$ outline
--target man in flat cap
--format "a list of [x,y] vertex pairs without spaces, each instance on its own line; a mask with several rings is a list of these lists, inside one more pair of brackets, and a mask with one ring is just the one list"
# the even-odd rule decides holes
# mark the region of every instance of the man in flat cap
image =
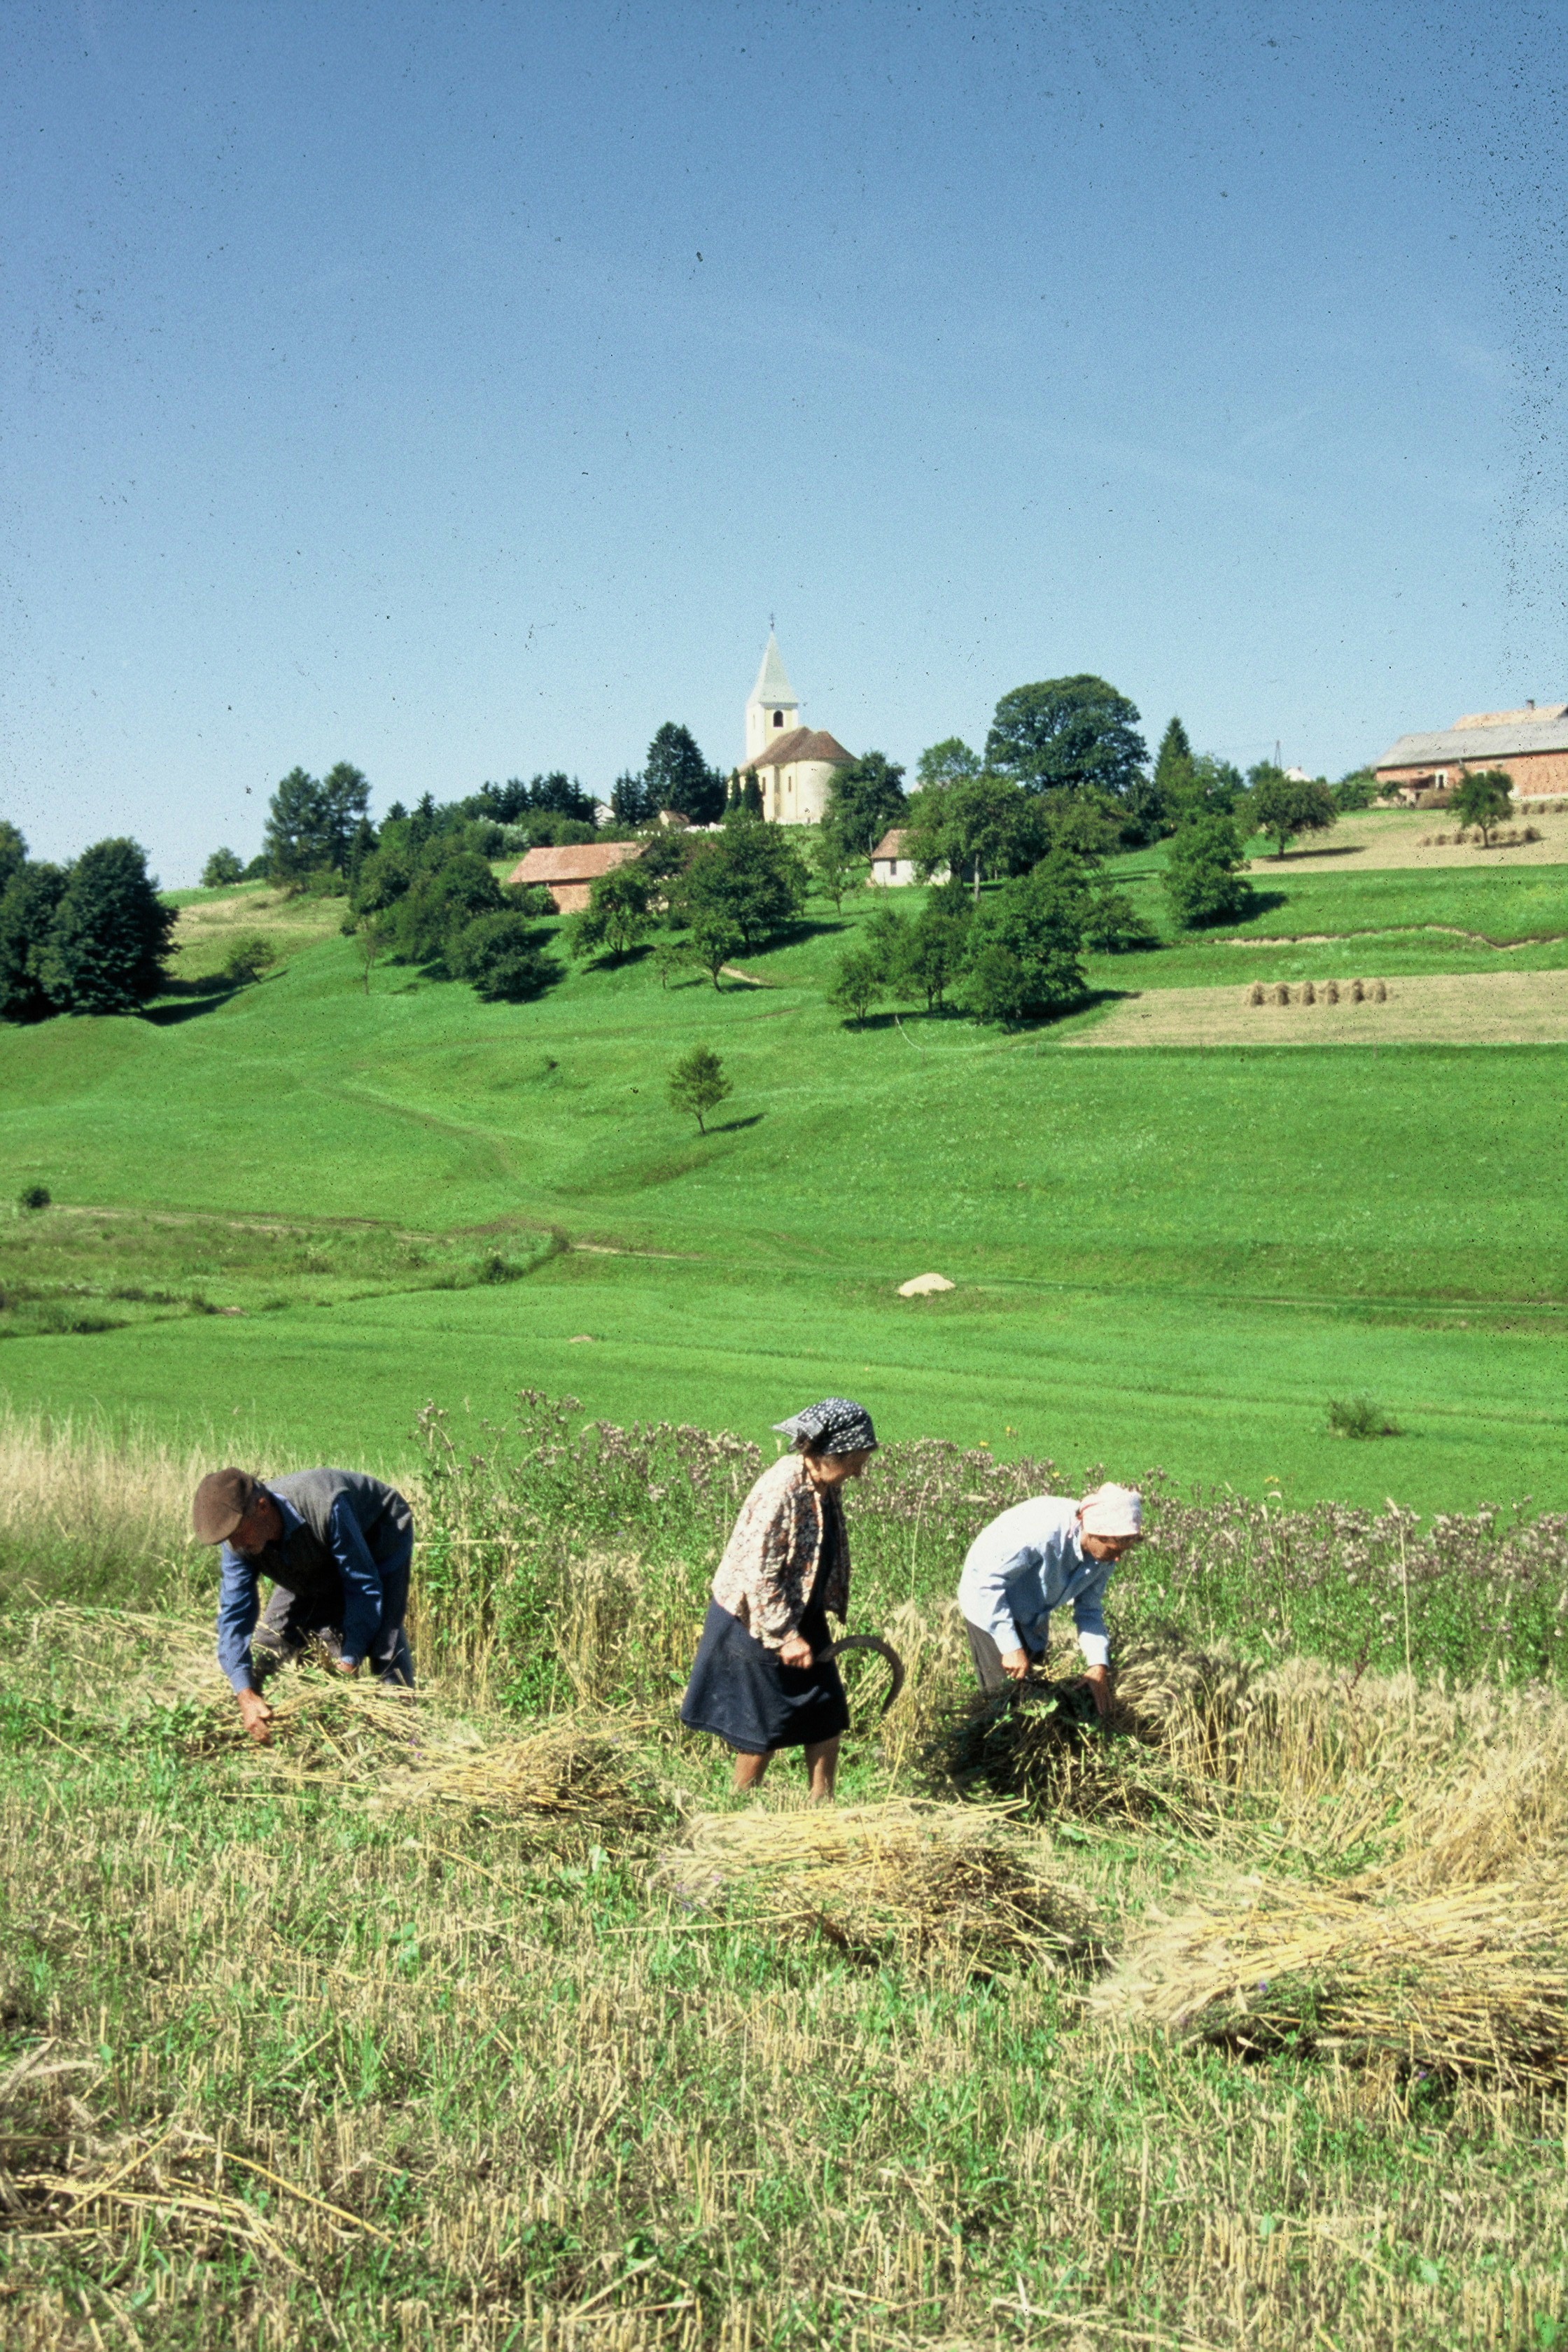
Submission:
[[1023,1681],[1046,1657],[1051,1612],[1070,1602],[1087,1671],[1084,1678],[1102,1716],[1110,1703],[1110,1646],[1103,1609],[1104,1594],[1116,1563],[1142,1539],[1142,1497],[1136,1490],[1107,1483],[1081,1499],[1036,1496],[1007,1509],[980,1532],[966,1555],[958,1594],[981,1686],[988,1693],[1002,1689],[1008,1679]]
[[[367,1658],[377,1678],[413,1685],[413,1662],[404,1630],[415,1527],[408,1503],[394,1488],[364,1474],[332,1468],[310,1469],[264,1481],[232,1466],[205,1476],[195,1493],[192,1519],[198,1542],[222,1545],[217,1629],[218,1661],[236,1693],[243,1720],[252,1740],[268,1742],[271,1710],[260,1688],[268,1675],[315,1640],[345,1675],[354,1675]],[[275,1587],[263,1615],[259,1612],[259,1579],[266,1575]]]

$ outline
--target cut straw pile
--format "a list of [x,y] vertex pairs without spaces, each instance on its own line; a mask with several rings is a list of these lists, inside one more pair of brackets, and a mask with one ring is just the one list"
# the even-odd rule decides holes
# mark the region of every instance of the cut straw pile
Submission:
[[1130,1950],[1125,1966],[1100,1996],[1104,2003],[1240,2050],[1267,2051],[1290,2042],[1357,2059],[1387,2053],[1412,2068],[1487,2075],[1510,2083],[1561,2083],[1568,2073],[1568,1875],[1469,1885],[1412,1899],[1395,1885],[1352,1890],[1259,1884],[1228,1906],[1222,1902],[1155,1927]]
[[1092,1906],[1081,1892],[1051,1875],[1037,1842],[1021,1833],[1003,1809],[893,1799],[853,1807],[781,1812],[763,1810],[695,1817],[686,1846],[666,1859],[658,1877],[688,1906],[743,1895],[752,1919],[802,1941],[822,1937],[867,1966],[895,1959],[954,1963],[973,1975],[1093,1960],[1100,1949]]
[[1239,1732],[1258,1704],[1248,1667],[1239,1659],[1162,1639],[1131,1644],[1119,1665],[1111,1710],[1101,1723],[1067,1681],[1026,1684],[970,1700],[946,1727],[931,1759],[954,1786],[1021,1801],[1031,1811],[1136,1822],[1160,1814],[1193,1830],[1210,1824]]
[[195,1744],[208,1752],[228,1748],[249,1751],[276,1776],[290,1782],[358,1790],[378,1805],[444,1802],[491,1819],[529,1822],[542,1828],[574,1825],[605,1838],[670,1824],[674,1806],[633,1748],[637,1724],[607,1717],[552,1718],[539,1729],[513,1740],[488,1738],[466,1725],[426,1714],[415,1693],[393,1686],[306,1672],[273,1705],[270,1745],[253,1749],[231,1705],[222,1704],[203,1716]]

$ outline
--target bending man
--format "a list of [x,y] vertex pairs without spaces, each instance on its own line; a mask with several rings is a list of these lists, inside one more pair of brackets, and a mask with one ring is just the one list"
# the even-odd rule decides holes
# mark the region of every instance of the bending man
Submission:
[[1142,1539],[1142,1499],[1135,1490],[1108,1483],[1077,1502],[1068,1498],[1034,1497],[1007,1509],[981,1531],[967,1553],[958,1590],[973,1659],[983,1689],[999,1691],[1007,1679],[1023,1680],[1046,1656],[1050,1614],[1058,1607],[1070,1602],[1093,1699],[1102,1716],[1110,1703],[1110,1646],[1102,1605],[1114,1564]]
[[[413,1685],[413,1662],[404,1630],[415,1527],[408,1503],[395,1489],[362,1473],[325,1467],[302,1471],[265,1482],[232,1466],[208,1475],[198,1486],[192,1512],[197,1540],[222,1546],[217,1628],[218,1661],[235,1691],[247,1730],[257,1742],[267,1742],[271,1709],[261,1694],[266,1676],[312,1641],[320,1643],[341,1671],[353,1675],[367,1657],[377,1677]],[[258,1581],[264,1574],[275,1586],[263,1615],[259,1612]]]

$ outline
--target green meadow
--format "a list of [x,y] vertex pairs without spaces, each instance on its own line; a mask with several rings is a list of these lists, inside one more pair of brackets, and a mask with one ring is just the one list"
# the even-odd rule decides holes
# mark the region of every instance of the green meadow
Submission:
[[[395,1462],[426,1399],[499,1415],[520,1386],[574,1395],[594,1416],[677,1419],[755,1436],[813,1393],[864,1392],[889,1437],[931,1434],[1136,1474],[1158,1465],[1182,1480],[1440,1509],[1568,1498],[1563,1459],[1565,1253],[1563,1049],[1455,1046],[1086,1052],[1099,1013],[1016,1034],[905,1011],[846,1028],[823,992],[869,899],[812,907],[808,926],[716,990],[703,979],[662,988],[647,957],[569,973],[538,1003],[483,1006],[468,989],[384,964],[366,991],[336,902],[281,902],[258,890],[184,894],[179,986],[146,1020],[63,1020],[0,1033],[0,1198],[43,1182],[55,1205],[0,1221],[0,1386],[18,1406],[132,1415],[165,1433],[260,1427],[291,1450]],[[1308,873],[1289,860],[1237,931],[1092,964],[1097,991],[1338,975],[1560,968],[1568,959],[1568,868]],[[706,1137],[668,1107],[669,1064],[697,1040],[721,1052],[734,1088]],[[257,984],[226,991],[208,980],[238,931],[275,929],[283,961]],[[1362,1444],[1330,1436],[1328,1400],[1372,1395],[1402,1433]],[[1119,879],[1159,915],[1158,852],[1121,860]],[[898,1284],[933,1270],[957,1286],[940,1297],[901,1300]]]

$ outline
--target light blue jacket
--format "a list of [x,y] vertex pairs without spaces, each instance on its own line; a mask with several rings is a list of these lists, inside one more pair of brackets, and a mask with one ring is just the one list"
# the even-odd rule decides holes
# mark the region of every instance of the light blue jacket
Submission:
[[1103,1611],[1104,1593],[1115,1563],[1097,1560],[1082,1546],[1076,1499],[1047,1496],[1029,1499],[1005,1511],[981,1532],[968,1550],[957,1594],[966,1621],[991,1634],[1003,1652],[1024,1648],[1038,1657],[1047,1650],[1050,1615],[1059,1605],[1071,1604],[1082,1654],[1090,1666],[1109,1663],[1109,1640]]

